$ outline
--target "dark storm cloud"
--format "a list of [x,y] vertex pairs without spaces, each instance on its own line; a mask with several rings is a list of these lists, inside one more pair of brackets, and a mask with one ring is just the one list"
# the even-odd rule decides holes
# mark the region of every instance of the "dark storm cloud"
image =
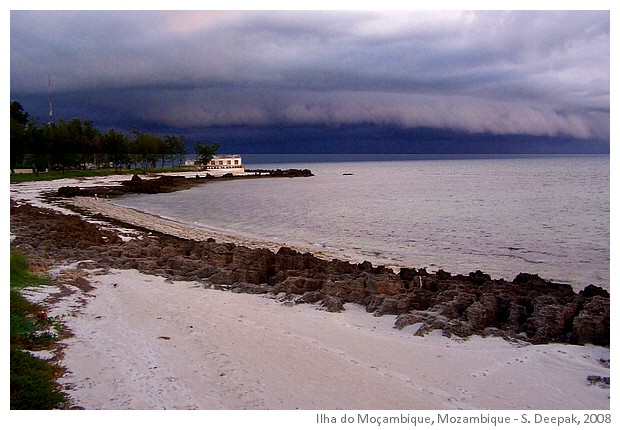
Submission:
[[141,126],[155,125],[184,129],[217,126],[296,124],[347,125],[361,123],[447,128],[478,132],[609,138],[610,98],[610,16],[608,11],[427,12],[417,11],[387,12],[218,12],[12,11],[11,16],[11,99],[38,100],[42,105],[47,98],[47,77],[52,75],[56,111],[91,113],[90,119],[113,125],[115,118]]

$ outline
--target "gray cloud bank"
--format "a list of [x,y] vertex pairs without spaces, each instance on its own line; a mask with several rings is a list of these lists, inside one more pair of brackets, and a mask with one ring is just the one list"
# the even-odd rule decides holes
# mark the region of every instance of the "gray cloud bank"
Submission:
[[188,129],[222,126],[327,125],[336,126],[360,123],[408,127],[448,128],[467,132],[609,139],[610,115],[610,11],[463,11],[337,12],[81,11],[12,11],[11,16],[11,99],[29,100],[26,110],[46,112],[48,74],[52,76],[55,110],[111,126],[123,122],[146,128],[153,126]]

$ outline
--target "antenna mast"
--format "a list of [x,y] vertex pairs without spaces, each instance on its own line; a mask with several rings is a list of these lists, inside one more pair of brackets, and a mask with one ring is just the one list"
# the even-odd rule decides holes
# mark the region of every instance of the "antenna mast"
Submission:
[[52,75],[48,74],[48,94],[49,114],[49,120],[48,124],[51,124],[52,122],[53,113],[52,104],[51,85],[51,76]]

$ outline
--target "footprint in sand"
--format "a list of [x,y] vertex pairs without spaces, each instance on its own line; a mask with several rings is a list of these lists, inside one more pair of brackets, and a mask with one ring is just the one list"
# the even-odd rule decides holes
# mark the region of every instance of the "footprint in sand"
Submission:
[[470,394],[470,393],[466,388],[459,386],[456,390],[461,396],[460,400],[464,400],[473,398],[474,396]]

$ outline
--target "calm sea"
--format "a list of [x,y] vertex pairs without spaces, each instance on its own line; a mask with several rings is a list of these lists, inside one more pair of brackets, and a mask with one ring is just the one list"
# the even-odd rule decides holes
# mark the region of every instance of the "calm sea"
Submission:
[[578,290],[591,283],[609,289],[610,268],[610,156],[559,157],[488,158],[376,161],[328,161],[278,164],[246,164],[246,168],[309,168],[316,176],[308,178],[254,179],[213,183],[171,194],[126,196],[116,201],[120,205],[135,208],[196,226],[206,226],[272,241],[327,250],[353,261],[369,260],[374,263],[402,267],[425,267],[430,271],[441,269],[454,273],[468,273],[479,269],[495,278],[511,280],[520,272],[535,273],[552,281],[569,283]]

